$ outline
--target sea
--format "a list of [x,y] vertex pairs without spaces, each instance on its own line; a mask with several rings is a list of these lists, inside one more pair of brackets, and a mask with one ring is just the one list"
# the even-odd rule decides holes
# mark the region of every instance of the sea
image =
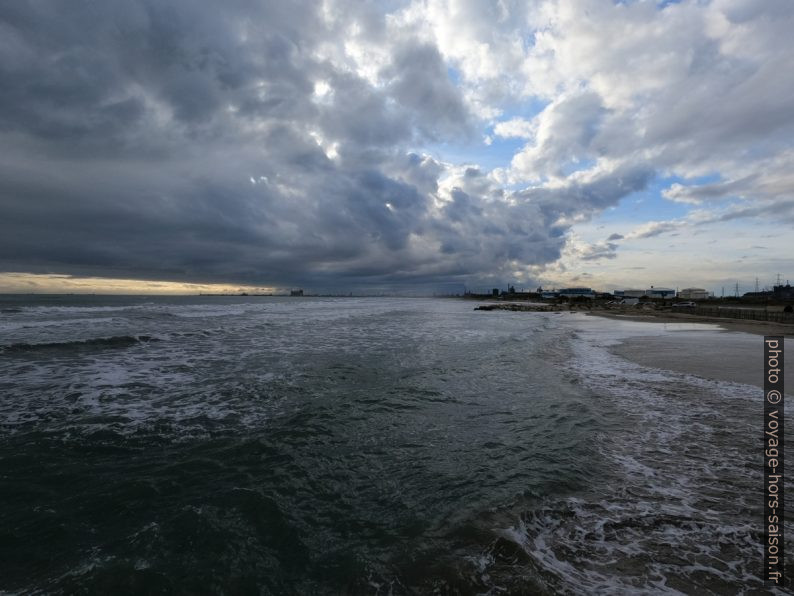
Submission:
[[[22,594],[763,594],[762,396],[759,387],[641,365],[617,355],[613,348],[626,338],[699,337],[717,353],[736,342],[758,341],[758,366],[762,362],[760,337],[720,331],[712,326],[629,323],[571,313],[475,312],[476,302],[461,299],[264,297],[0,296],[0,593]],[[791,514],[786,517],[787,536],[794,537]]]

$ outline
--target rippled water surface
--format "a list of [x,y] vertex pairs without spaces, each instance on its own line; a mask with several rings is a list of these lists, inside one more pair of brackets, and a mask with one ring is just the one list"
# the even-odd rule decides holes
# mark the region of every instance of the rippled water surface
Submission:
[[477,312],[464,300],[264,298],[4,297],[0,305],[0,591],[75,593],[433,594],[751,593],[761,589],[760,410],[757,388],[639,366],[613,355],[607,348],[624,337],[662,333],[659,329],[558,313]]

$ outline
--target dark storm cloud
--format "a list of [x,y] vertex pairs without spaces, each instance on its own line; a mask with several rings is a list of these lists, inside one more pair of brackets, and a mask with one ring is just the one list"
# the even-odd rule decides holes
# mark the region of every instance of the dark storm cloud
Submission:
[[[648,182],[648,172],[636,171],[554,190],[542,189],[509,195],[473,167],[448,191],[440,183],[454,175],[446,164],[406,150],[409,144],[469,138],[472,119],[436,47],[407,34],[395,41],[387,64],[379,66],[378,85],[337,60],[328,48],[343,45],[340,21],[324,20],[315,2],[139,2],[8,2],[0,6],[0,260],[1,270],[209,282],[341,285],[396,283],[412,284],[486,277],[559,258],[569,224],[561,220],[608,206]],[[382,17],[352,3],[340,20],[369,23],[369,35],[386,36]]]
[[448,78],[442,58],[437,48],[426,44],[418,45],[409,42],[395,51],[393,64],[384,71],[389,80],[389,94],[416,116],[416,125],[426,135],[438,139],[453,137],[465,130],[468,116],[459,92]]
[[646,165],[625,165],[615,170],[603,172],[587,180],[579,180],[562,187],[544,187],[529,189],[515,194],[520,197],[536,202],[545,214],[548,222],[557,217],[570,217],[591,214],[615,205],[624,197],[645,188],[654,176],[654,170]]

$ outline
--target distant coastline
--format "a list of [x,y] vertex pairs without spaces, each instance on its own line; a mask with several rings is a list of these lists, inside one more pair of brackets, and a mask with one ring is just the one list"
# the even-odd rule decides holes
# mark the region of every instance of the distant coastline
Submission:
[[763,335],[779,335],[794,339],[794,324],[775,322],[703,315],[694,313],[676,312],[669,310],[658,310],[652,307],[615,307],[581,304],[559,304],[495,302],[479,305],[475,310],[487,311],[496,310],[535,312],[580,312],[588,315],[619,320],[653,323],[698,323],[715,324],[726,330]]

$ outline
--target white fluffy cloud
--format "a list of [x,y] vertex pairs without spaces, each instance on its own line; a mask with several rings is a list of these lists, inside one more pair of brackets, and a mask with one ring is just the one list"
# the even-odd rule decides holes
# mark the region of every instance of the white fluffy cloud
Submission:
[[[544,2],[536,20],[535,45],[527,52],[523,67],[529,91],[551,99],[550,105],[536,117],[537,138],[513,159],[513,177],[532,179],[540,174],[553,175],[553,165],[574,157],[594,160],[605,157],[650,165],[662,172],[691,177],[714,174],[727,181],[755,176],[755,182],[763,187],[774,183],[767,168],[770,161],[791,163],[791,140],[794,136],[794,112],[790,107],[794,91],[794,78],[788,65],[794,62],[794,45],[789,34],[794,23],[794,9],[788,1],[763,2],[717,0],[713,2],[680,2],[658,10],[654,2],[609,3],[592,0]],[[671,191],[671,196],[683,197],[685,193]]]

